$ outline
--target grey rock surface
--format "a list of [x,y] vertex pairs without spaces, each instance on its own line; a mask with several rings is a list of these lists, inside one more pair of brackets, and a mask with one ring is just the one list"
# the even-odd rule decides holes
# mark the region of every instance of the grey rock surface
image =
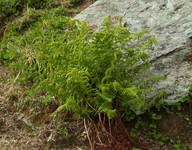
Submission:
[[125,22],[128,29],[133,32],[139,31],[143,28],[150,29],[153,35],[155,35],[157,39],[159,44],[153,48],[155,49],[149,53],[151,57],[152,67],[150,71],[151,74],[163,75],[165,79],[157,84],[153,85],[154,94],[162,89],[166,90],[168,94],[168,98],[163,101],[167,104],[171,104],[174,102],[179,101],[182,97],[188,93],[189,88],[192,83],[192,0],[98,0],[92,5],[76,16],[75,18],[82,20],[87,20],[88,24],[96,29],[108,15],[112,15],[112,20],[115,24],[117,22],[119,17],[123,15],[123,22]]

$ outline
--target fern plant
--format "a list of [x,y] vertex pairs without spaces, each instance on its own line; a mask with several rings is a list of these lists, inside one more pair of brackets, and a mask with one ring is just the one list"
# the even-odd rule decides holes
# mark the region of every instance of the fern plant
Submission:
[[[82,116],[95,115],[99,113],[103,113],[107,115],[108,119],[114,118],[117,112],[125,114],[128,120],[133,111],[142,110],[143,112],[149,108],[156,100],[161,98],[165,94],[164,90],[149,103],[145,95],[152,91],[151,85],[153,81],[158,81],[161,77],[153,76],[147,78],[145,74],[146,70],[151,66],[147,52],[148,50],[152,49],[152,45],[157,43],[155,37],[145,38],[150,32],[146,29],[136,33],[132,33],[126,28],[122,26],[122,21],[120,20],[117,26],[112,25],[111,18],[110,16],[105,19],[102,26],[99,31],[89,34],[89,28],[85,21],[81,22],[77,20],[71,20],[67,18],[59,19],[55,16],[52,16],[46,23],[46,28],[42,30],[42,25],[38,24],[23,36],[18,45],[15,41],[14,47],[19,45],[20,49],[17,53],[17,58],[13,61],[11,66],[20,73],[18,80],[25,81],[30,79],[37,90],[48,92],[50,96],[55,96],[59,97],[61,101],[61,105],[56,111],[56,113],[63,109],[70,110]],[[9,44],[2,47],[9,49]]]
[[[113,26],[111,23],[111,18],[109,17],[103,21],[103,26],[99,31],[89,35],[88,27],[85,22],[80,23],[77,21],[73,22],[74,29],[65,33],[65,40],[67,41],[58,52],[58,44],[52,46],[55,51],[52,57],[56,57],[51,62],[53,72],[49,72],[48,78],[40,83],[41,87],[45,87],[49,85],[50,92],[57,91],[51,94],[59,95],[64,104],[59,107],[57,112],[64,108],[75,112],[84,116],[92,114],[94,115],[98,113],[98,112],[107,114],[109,120],[115,116],[117,109],[123,113],[130,114],[131,110],[136,111],[137,109],[145,111],[148,108],[145,95],[151,91],[151,82],[159,80],[159,77],[151,77],[144,79],[144,71],[150,67],[149,57],[145,51],[152,48],[152,44],[157,42],[154,37],[153,37],[143,41],[140,39],[150,32],[145,29],[137,33],[132,33],[122,26],[120,21],[119,26]],[[138,40],[142,41],[134,47],[132,47],[133,42]],[[114,106],[116,102],[119,106]]]

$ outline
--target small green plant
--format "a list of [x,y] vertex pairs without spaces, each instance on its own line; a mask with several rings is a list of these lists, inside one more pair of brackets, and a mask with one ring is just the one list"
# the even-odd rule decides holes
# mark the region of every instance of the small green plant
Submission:
[[43,105],[44,103],[45,105],[46,106],[52,103],[53,99],[54,98],[50,96],[46,96],[42,101]]
[[64,128],[58,131],[58,132],[62,137],[63,138],[69,140],[70,139],[70,135],[67,128],[65,126]]
[[189,93],[181,99],[181,102],[186,102],[191,103],[192,101],[192,84],[189,88]]
[[82,138],[85,137],[86,133],[85,135],[85,132],[82,132],[80,135]]
[[146,126],[147,128],[149,124],[141,119],[141,117],[137,116],[136,120],[137,119],[136,125],[135,123],[134,129],[139,129],[137,128],[142,127],[144,131],[145,129],[146,131]]
[[151,127],[151,128],[156,130],[157,126],[156,123],[153,122],[148,125]]
[[159,120],[163,117],[160,115],[155,114],[157,113],[151,113],[151,119],[154,120]]
[[181,150],[181,141],[178,139],[174,145],[173,143],[173,147],[178,150]]
[[140,150],[140,148],[133,147],[133,150]]
[[189,115],[185,115],[184,118],[187,122],[190,127],[192,124],[192,123],[189,117],[187,116]]
[[133,127],[130,131],[130,136],[135,139],[136,137],[136,129],[134,128]]

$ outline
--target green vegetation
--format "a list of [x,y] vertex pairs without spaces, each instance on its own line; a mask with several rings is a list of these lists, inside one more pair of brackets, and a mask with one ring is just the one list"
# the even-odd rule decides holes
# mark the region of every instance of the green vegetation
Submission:
[[[61,105],[56,112],[64,108],[72,111],[82,116],[95,115],[99,113],[105,113],[110,120],[115,116],[117,110],[126,115],[128,121],[129,117],[133,110],[139,110],[146,111],[156,100],[165,95],[165,91],[161,92],[147,105],[145,94],[152,92],[151,83],[160,79],[162,77],[153,76],[146,78],[143,77],[145,72],[150,66],[149,57],[146,51],[152,48],[152,44],[157,42],[154,37],[144,40],[140,40],[150,31],[144,30],[137,33],[131,33],[119,23],[119,26],[112,26],[110,16],[104,20],[102,28],[90,36],[88,27],[85,22],[81,22],[64,17],[56,15],[57,9],[51,13],[47,12],[35,14],[32,10],[28,9],[22,19],[15,23],[9,25],[10,34],[7,34],[2,42],[1,61],[11,62],[10,65],[16,72],[18,76],[17,80],[25,84],[33,84],[35,89],[41,91],[47,91],[50,96],[55,96],[59,97]],[[133,48],[131,44],[138,40],[142,41]],[[21,33],[25,28],[31,28],[25,34]],[[36,18],[35,22],[32,18]]]
[[[189,105],[191,105],[192,101],[191,91],[192,85],[189,90],[189,92],[181,101],[177,102],[170,106],[164,106],[161,102],[161,100],[156,106],[156,107],[149,110],[143,115],[138,116],[135,118],[135,122],[133,126],[130,131],[130,135],[133,139],[137,139],[138,138],[138,134],[140,131],[144,132],[148,131],[148,133],[151,137],[150,139],[151,143],[157,143],[162,146],[166,144],[170,145],[171,148],[174,148],[178,150],[183,149],[190,149],[190,145],[186,145],[182,142],[190,142],[190,138],[189,141],[184,141],[186,140],[182,135],[178,135],[173,133],[170,133],[169,137],[167,133],[161,131],[168,128],[169,132],[175,132],[177,131],[171,130],[171,128],[176,128],[178,129],[183,128],[184,124],[187,126],[189,132],[187,136],[191,137],[192,129],[192,120],[189,116],[185,107]],[[167,124],[167,127],[162,128],[162,122],[169,122],[169,123],[170,124],[165,123],[166,126]],[[170,122],[169,121],[170,117],[169,117],[170,115],[172,120],[173,119],[174,120]],[[179,119],[180,121],[177,120]]]
[[1,11],[0,18],[0,22],[2,22],[5,18],[6,20],[11,17],[15,17],[18,16],[23,9],[28,7],[38,9],[49,6],[50,5],[55,1],[53,0],[0,0],[0,13]]
[[75,4],[81,2],[83,0],[70,0],[71,3]]
[[[137,33],[132,33],[123,26],[120,18],[118,25],[112,25],[110,16],[106,18],[98,31],[91,34],[88,26],[85,21],[81,22],[78,20],[72,20],[66,16],[70,14],[63,5],[43,10],[41,9],[55,5],[53,0],[47,0],[41,1],[37,0],[33,1],[18,0],[6,1],[0,0],[0,6],[2,14],[0,17],[0,21],[6,20],[17,16],[22,12],[21,17],[11,22],[7,23],[6,28],[7,32],[0,43],[0,61],[8,66],[9,70],[15,73],[15,78],[11,80],[27,87],[25,100],[32,108],[36,102],[34,110],[41,110],[40,105],[47,107],[53,103],[58,103],[57,107],[52,114],[54,115],[63,110],[68,110],[83,117],[97,117],[99,113],[107,116],[109,120],[113,119],[120,114],[123,116],[124,121],[137,120],[133,128],[130,129],[130,134],[133,139],[137,139],[137,133],[141,127],[143,131],[148,131],[151,137],[151,142],[155,141],[160,145],[167,143],[171,144],[176,149],[181,149],[183,141],[178,138],[176,140],[161,134],[158,130],[158,123],[162,120],[163,116],[160,111],[166,111],[168,116],[175,113],[186,121],[187,125],[191,127],[192,121],[188,114],[182,115],[182,102],[187,102],[191,103],[192,95],[192,85],[189,90],[189,94],[182,99],[181,102],[177,103],[170,107],[164,106],[160,100],[166,96],[166,91],[162,90],[150,100],[145,96],[152,91],[151,85],[163,78],[159,76],[147,76],[146,72],[151,66],[147,52],[152,49],[153,44],[157,44],[156,37],[144,38],[151,33],[145,29]],[[58,131],[62,138],[71,139],[67,126]],[[151,121],[144,121],[142,115],[136,116],[136,111],[147,114]],[[20,99],[17,108],[25,108],[24,100]],[[72,5],[79,4],[82,0],[69,0]],[[15,93],[11,93],[10,101],[14,101],[17,97]],[[156,107],[155,111],[150,109],[154,104]],[[87,136],[82,132],[81,137]],[[39,96],[38,99],[36,96],[37,92]]]

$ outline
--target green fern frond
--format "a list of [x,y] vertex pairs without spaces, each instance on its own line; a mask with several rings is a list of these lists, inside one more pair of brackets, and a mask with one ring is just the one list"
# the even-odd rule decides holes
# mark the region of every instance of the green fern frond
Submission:
[[132,97],[138,98],[137,92],[138,94],[138,89],[135,87],[129,87],[131,88],[126,88],[123,90],[123,94],[125,94],[129,96],[134,96]]

